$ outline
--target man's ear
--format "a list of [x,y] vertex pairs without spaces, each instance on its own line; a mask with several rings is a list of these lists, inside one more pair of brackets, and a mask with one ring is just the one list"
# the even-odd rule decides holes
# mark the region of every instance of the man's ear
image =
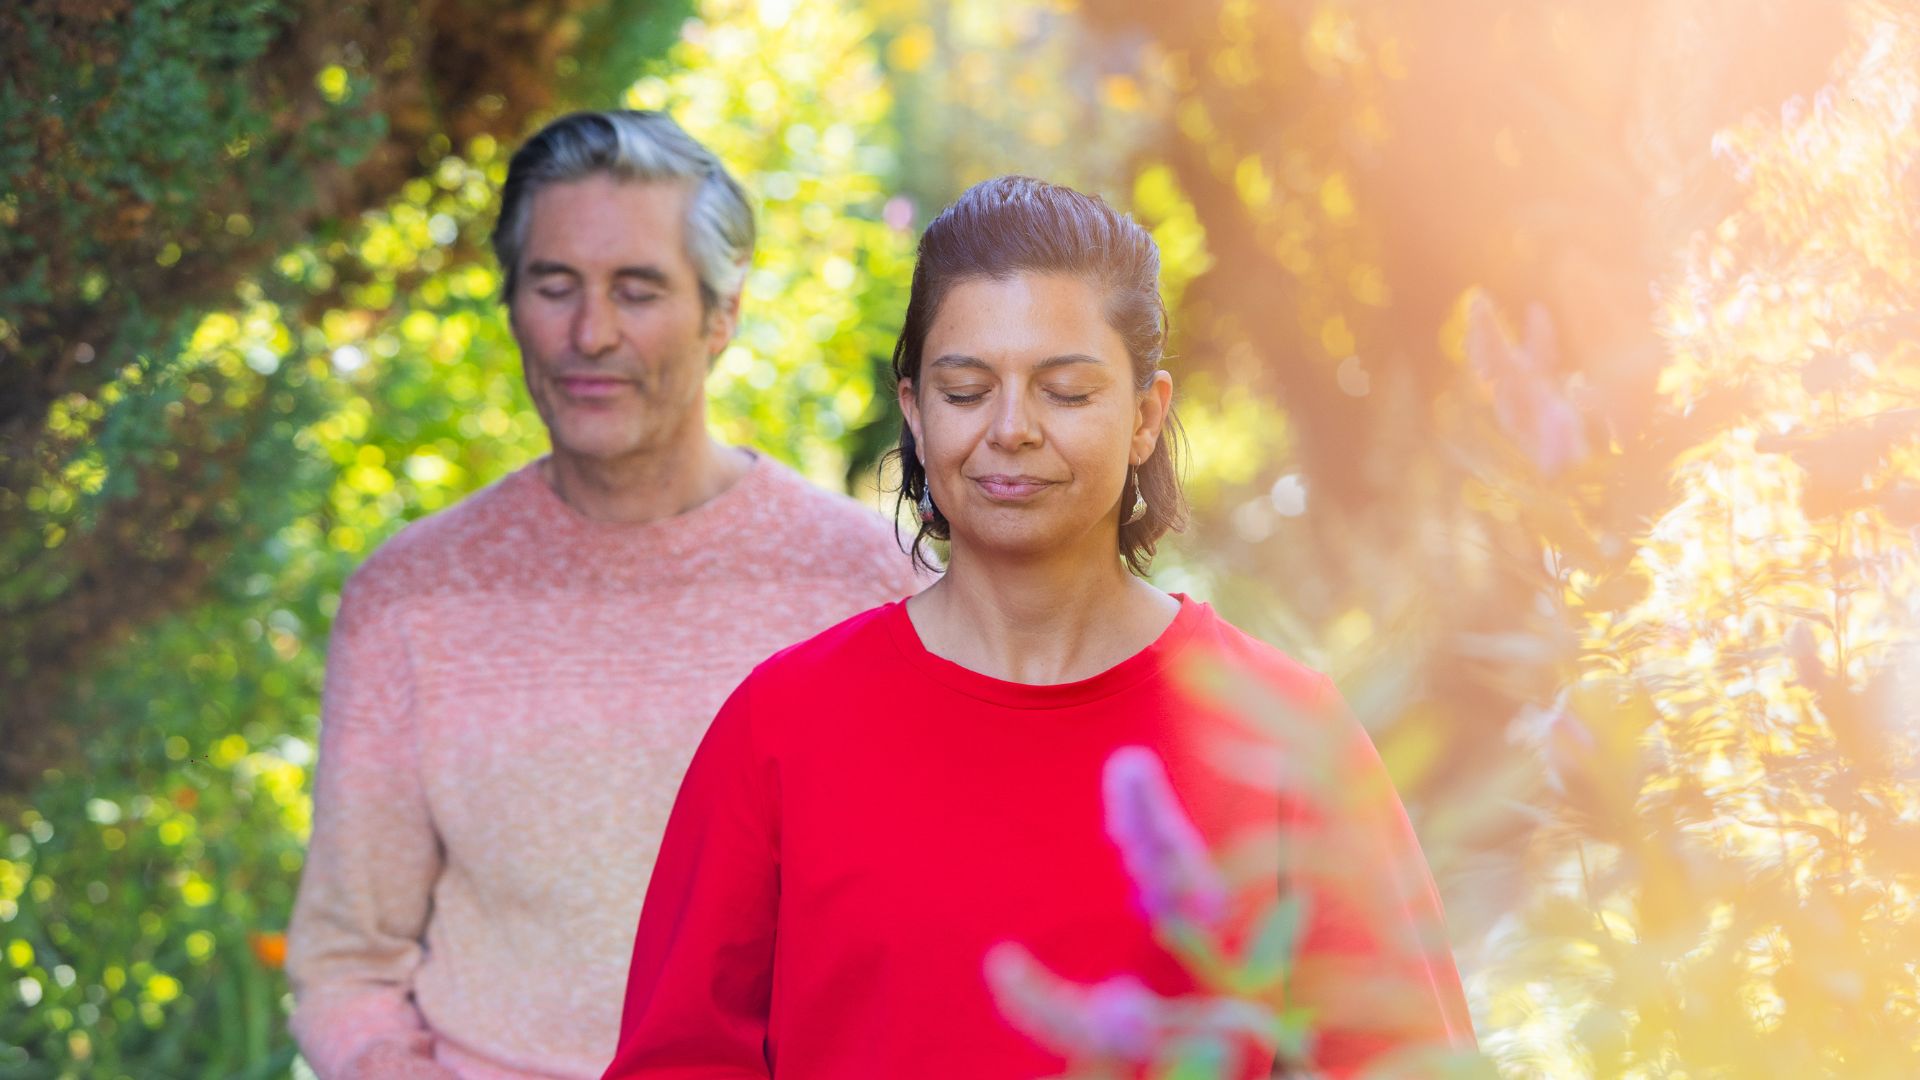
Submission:
[[707,343],[710,363],[717,359],[737,333],[743,292],[743,288],[721,298],[708,314]]

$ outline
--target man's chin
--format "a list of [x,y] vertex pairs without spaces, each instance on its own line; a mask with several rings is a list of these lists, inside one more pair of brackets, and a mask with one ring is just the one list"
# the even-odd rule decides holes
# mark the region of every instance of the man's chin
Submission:
[[555,456],[586,462],[602,463],[627,459],[647,451],[649,442],[644,433],[630,430],[623,431],[585,431],[571,430],[549,431]]

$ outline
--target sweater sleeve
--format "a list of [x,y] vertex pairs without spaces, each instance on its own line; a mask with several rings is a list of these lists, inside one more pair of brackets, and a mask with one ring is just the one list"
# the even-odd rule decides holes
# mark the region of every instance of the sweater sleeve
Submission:
[[1350,1077],[1390,1061],[1411,1066],[1431,1055],[1474,1050],[1476,1043],[1461,983],[1447,940],[1441,902],[1417,839],[1377,751],[1329,679],[1321,687],[1321,713],[1332,725],[1328,775],[1334,780],[1303,793],[1293,813],[1295,845],[1290,884],[1305,896],[1308,914],[1289,997],[1311,1011],[1314,1036],[1309,1049],[1313,1076]]
[[770,1077],[769,1017],[779,886],[778,772],[771,758],[755,745],[749,701],[754,681],[751,675],[718,712],[691,763],[668,821],[639,922],[616,1052],[602,1080],[733,1080]]
[[356,581],[348,582],[330,644],[315,781],[313,830],[290,925],[287,966],[296,1002],[290,1025],[302,1052],[320,1080],[382,1080],[386,1078],[451,1076],[431,1061],[432,1037],[411,999],[412,977],[424,954],[422,939],[443,857],[418,772],[412,709],[414,694],[404,638],[393,612],[370,609]]

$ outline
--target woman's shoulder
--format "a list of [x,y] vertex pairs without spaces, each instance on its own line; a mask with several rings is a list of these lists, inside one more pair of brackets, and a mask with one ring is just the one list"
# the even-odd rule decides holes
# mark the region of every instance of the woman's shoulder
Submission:
[[751,732],[748,742],[775,757],[788,757],[802,741],[834,737],[890,709],[898,688],[888,675],[896,655],[886,624],[900,600],[864,611],[783,649],[755,666],[734,692],[716,720]]
[[747,681],[756,689],[782,693],[819,685],[842,685],[847,678],[873,674],[875,665],[884,661],[892,648],[886,623],[898,615],[897,609],[905,601],[893,601],[867,609],[773,654],[754,668]]

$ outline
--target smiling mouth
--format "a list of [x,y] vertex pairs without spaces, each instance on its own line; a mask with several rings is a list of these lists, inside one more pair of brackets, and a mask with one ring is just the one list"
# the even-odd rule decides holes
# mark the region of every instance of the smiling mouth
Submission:
[[620,378],[600,376],[562,376],[554,379],[555,385],[570,398],[578,400],[603,400],[617,396],[633,385],[630,380]]
[[1051,486],[1052,482],[1030,477],[985,476],[973,478],[985,495],[996,501],[1019,501],[1030,497]]

